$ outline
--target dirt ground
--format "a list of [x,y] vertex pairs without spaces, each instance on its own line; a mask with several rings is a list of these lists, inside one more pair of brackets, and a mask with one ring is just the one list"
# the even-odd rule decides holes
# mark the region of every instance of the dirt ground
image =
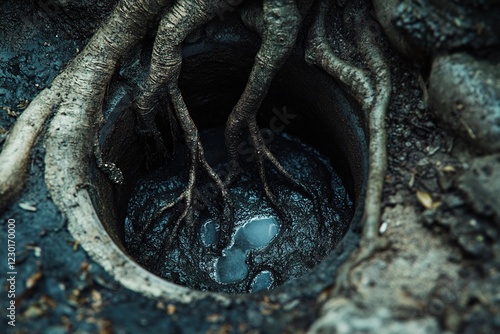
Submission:
[[426,108],[425,100],[426,90],[418,83],[426,80],[420,76],[424,69],[414,65],[406,64],[393,67],[393,74],[396,79],[393,89],[393,99],[389,113],[389,166],[384,193],[384,210],[380,232],[390,241],[391,246],[352,270],[353,291],[332,297],[323,307],[321,317],[313,326],[314,332],[335,331],[339,333],[368,332],[400,333],[405,332],[434,333],[447,332],[474,333],[490,333],[498,331],[500,318],[500,295],[497,287],[499,278],[498,211],[500,203],[497,197],[499,164],[498,155],[486,155],[475,150],[441,125]]
[[[390,60],[393,77],[393,95],[388,115],[389,163],[383,199],[384,207],[380,234],[390,241],[390,246],[354,268],[350,276],[352,287],[339,291],[329,289],[305,296],[299,303],[283,304],[265,297],[248,303],[221,304],[209,298],[186,304],[148,298],[123,288],[89,257],[67,230],[66,222],[50,199],[43,178],[43,141],[39,142],[34,150],[27,186],[14,204],[1,214],[2,247],[0,251],[2,277],[8,272],[6,238],[9,218],[16,221],[17,312],[16,327],[7,327],[11,333],[94,333],[183,332],[188,333],[273,332],[350,333],[494,333],[500,331],[500,156],[480,152],[448,130],[430,112],[427,103],[427,89],[429,81],[429,64],[407,60],[394,51]],[[7,1],[0,7],[0,144],[27,102],[36,96],[83,46],[101,16],[84,21],[78,33],[70,23],[76,11],[63,13],[45,10],[35,1],[27,1],[25,6],[11,5],[16,1]],[[5,313],[8,286],[4,284],[6,291],[2,291],[2,308]],[[4,315],[0,329],[7,328]]]

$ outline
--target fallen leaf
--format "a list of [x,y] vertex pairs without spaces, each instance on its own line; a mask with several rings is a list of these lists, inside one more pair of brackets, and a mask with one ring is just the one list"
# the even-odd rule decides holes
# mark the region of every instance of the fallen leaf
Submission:
[[272,314],[272,310],[271,309],[263,308],[265,309],[261,309],[261,313],[266,316],[268,316]]
[[169,304],[167,307],[167,312],[169,315],[173,315],[176,311],[176,306],[172,304]]
[[383,222],[380,227],[379,229],[379,233],[382,234],[384,234],[387,230],[388,226],[387,222]]
[[415,179],[415,174],[413,173],[411,174],[410,175],[410,179],[408,183],[408,185],[411,189],[413,187]]
[[102,296],[99,291],[95,290],[93,290],[91,291],[92,303],[92,308],[95,310],[99,310],[102,306]]
[[431,196],[427,192],[417,191],[416,194],[417,198],[421,205],[428,209],[432,209],[433,205],[433,201]]
[[442,203],[442,202],[433,200],[430,194],[426,193],[428,192],[417,191],[416,195],[418,200],[422,206],[423,206],[427,209],[435,209],[439,207]]
[[30,319],[38,317],[44,314],[43,310],[37,305],[35,304],[32,305],[30,305],[23,313],[23,317],[27,319]]
[[26,211],[35,212],[37,211],[37,208],[34,206],[28,203],[20,203],[18,204],[20,208]]
[[14,117],[18,117],[18,115],[15,111],[11,110],[11,108],[7,106],[5,106],[4,105],[3,110],[7,111],[7,114],[10,116]]
[[316,300],[320,303],[324,303],[330,297],[332,288],[328,287],[321,291],[321,292]]
[[209,322],[213,323],[217,322],[222,318],[220,314],[213,313],[215,314],[208,315],[206,319]]
[[39,270],[27,279],[26,286],[29,289],[35,286],[36,283],[42,278],[43,274],[42,270],[40,268]]
[[444,166],[442,169],[443,172],[453,173],[457,171],[456,170],[453,166],[450,165],[446,165],[448,166]]
[[79,290],[75,288],[71,292],[67,297],[68,304],[69,304],[72,306],[78,307],[84,300],[83,298],[80,298],[80,290]]
[[433,203],[432,209],[436,209],[443,204],[442,203],[441,201],[437,201]]

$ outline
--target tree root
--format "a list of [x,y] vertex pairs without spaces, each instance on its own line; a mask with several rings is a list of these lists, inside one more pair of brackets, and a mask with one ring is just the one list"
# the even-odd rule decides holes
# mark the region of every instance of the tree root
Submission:
[[52,112],[52,106],[59,102],[55,92],[58,89],[54,86],[50,89],[46,89],[33,100],[28,107],[17,120],[10,132],[4,144],[0,157],[0,211],[3,211],[15,196],[23,189],[26,178],[26,173],[31,151],[36,139],[41,131],[47,119]]
[[[238,146],[242,132],[245,128],[249,131],[251,142],[257,158],[256,166],[265,194],[272,206],[279,210],[280,206],[276,197],[272,192],[268,183],[265,170],[265,161],[268,161],[277,172],[296,188],[308,196],[314,194],[294,178],[279,162],[265,145],[256,121],[256,115],[274,77],[290,54],[294,46],[301,23],[300,13],[294,0],[263,0],[263,9],[252,6],[246,7],[242,14],[242,18],[246,25],[261,35],[263,44],[255,57],[255,61],[248,82],[242,95],[230,115],[226,124],[225,135],[229,158],[229,174],[225,184],[231,184],[237,176],[240,169],[238,158]],[[288,220],[286,212],[279,212]]]
[[209,165],[205,158],[203,148],[196,129],[176,83],[172,83],[169,89],[174,108],[177,112],[178,118],[189,121],[181,122],[181,126],[184,131],[189,151],[190,165],[188,183],[185,190],[173,201],[167,204],[160,209],[151,220],[145,224],[140,233],[143,240],[153,225],[158,222],[162,215],[167,211],[173,209],[182,202],[184,202],[183,213],[172,223],[166,224],[160,233],[164,234],[168,226],[171,225],[170,231],[162,243],[158,259],[162,259],[164,257],[166,250],[170,249],[176,238],[179,229],[184,221],[188,228],[194,226],[194,202],[196,194],[196,182],[198,169],[202,168],[219,189],[224,204],[223,209],[223,222],[221,225],[221,238],[219,244],[219,251],[229,243],[233,226],[232,213],[232,204],[228,192],[220,178],[216,173]]
[[[252,122],[249,124],[250,136],[251,140],[256,153],[256,163],[257,171],[261,181],[264,193],[271,204],[281,217],[285,224],[290,223],[292,219],[280,204],[277,198],[272,191],[267,179],[265,163],[267,161],[276,172],[284,178],[287,182],[304,196],[311,198],[314,208],[320,208],[320,200],[312,190],[305,186],[293,177],[265,145],[256,122]],[[323,217],[317,213],[318,224],[323,227]]]
[[375,23],[369,19],[368,11],[364,2],[351,1],[345,11],[353,16],[349,18],[354,21],[356,29],[356,44],[372,75],[361,69],[347,63],[335,55],[326,41],[325,20],[326,13],[332,3],[322,0],[320,4],[320,12],[309,32],[308,43],[306,51],[306,60],[319,66],[346,86],[358,101],[365,112],[369,130],[369,169],[368,182],[362,220],[363,228],[361,247],[355,257],[343,266],[338,276],[335,291],[350,288],[350,273],[352,269],[373,255],[376,251],[387,247],[386,240],[378,237],[381,213],[381,202],[384,179],[387,167],[387,152],[386,148],[387,136],[385,118],[390,98],[391,88],[390,70],[376,39],[378,28]]
[[[131,46],[144,34],[147,27],[147,23],[152,21],[156,14],[166,4],[167,0],[122,0],[117,6],[110,16],[98,30],[81,53],[73,59],[64,71],[53,80],[51,87],[44,90],[34,99],[13,126],[0,154],[0,209],[4,209],[23,187],[26,176],[26,172],[31,150],[45,123],[51,114],[56,113],[50,124],[58,124],[57,120],[63,118],[72,118],[77,119],[82,112],[87,112],[93,115],[89,121],[80,125],[79,132],[84,128],[86,132],[92,133],[94,128],[99,122],[97,115],[101,105],[104,92],[119,59],[124,56]],[[83,144],[72,147],[76,152],[85,151],[85,158],[91,148]],[[60,126],[53,126],[50,132],[54,135],[65,130]],[[62,145],[69,147],[68,143],[76,140],[68,138]],[[62,202],[58,203],[63,212],[66,204]],[[88,138],[87,143],[91,143],[93,138]],[[74,161],[76,157],[71,157],[70,161]],[[46,172],[51,173],[48,166]],[[65,192],[70,191],[65,188]]]
[[184,139],[189,151],[190,166],[188,184],[184,192],[174,201],[163,207],[153,221],[147,222],[141,232],[143,238],[145,234],[166,211],[173,209],[183,201],[184,209],[179,218],[173,222],[169,234],[163,241],[159,255],[160,260],[164,255],[166,250],[170,248],[177,236],[178,230],[184,221],[188,227],[193,226],[195,188],[198,169],[202,169],[216,185],[220,192],[224,203],[223,208],[223,222],[221,226],[222,231],[218,248],[223,249],[230,241],[233,220],[232,215],[232,207],[227,190],[219,177],[206,161],[197,128],[188,111],[178,86],[178,82],[182,61],[182,43],[188,35],[214,18],[226,5],[225,1],[219,0],[211,0],[202,2],[194,0],[179,0],[170,7],[161,20],[153,48],[151,63],[148,75],[135,101],[135,108],[141,131],[153,137],[159,138],[159,134],[154,121],[156,111],[157,98],[162,87],[166,84],[176,118],[184,134]]

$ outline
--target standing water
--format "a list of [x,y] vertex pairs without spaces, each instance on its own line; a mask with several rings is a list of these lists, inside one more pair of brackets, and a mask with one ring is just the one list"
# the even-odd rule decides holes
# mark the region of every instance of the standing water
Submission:
[[244,280],[248,274],[248,268],[246,261],[249,251],[261,248],[267,247],[277,234],[279,227],[277,220],[272,217],[265,217],[263,218],[255,218],[247,222],[237,230],[234,236],[234,243],[223,251],[223,256],[217,259],[215,266],[215,280],[222,284],[226,284],[238,282]]
[[[297,139],[286,134],[275,134],[273,140],[267,145],[286,169],[298,180],[314,193],[306,194],[299,192],[269,166],[266,172],[272,190],[280,204],[279,210],[272,207],[265,196],[251,155],[242,157],[242,172],[229,189],[234,211],[234,226],[229,244],[220,252],[215,251],[221,232],[222,216],[219,196],[208,197],[209,205],[201,207],[195,212],[195,227],[184,227],[179,230],[177,241],[160,259],[162,242],[169,232],[169,225],[181,211],[169,210],[141,236],[142,229],[161,207],[175,199],[183,191],[187,181],[185,152],[179,152],[174,160],[168,166],[155,171],[138,181],[129,204],[125,227],[125,244],[131,255],[150,271],[170,281],[196,289],[232,293],[256,292],[273,288],[308,271],[329,254],[343,237],[353,213],[353,204],[340,177],[332,167],[326,157]],[[200,133],[208,162],[219,173],[224,173],[226,159],[223,129],[210,129]],[[198,186],[203,193],[205,183],[211,182],[199,172]]]

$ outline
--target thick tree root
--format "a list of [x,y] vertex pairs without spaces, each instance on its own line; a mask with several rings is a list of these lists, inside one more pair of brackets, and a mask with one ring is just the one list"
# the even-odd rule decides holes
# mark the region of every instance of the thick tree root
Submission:
[[221,227],[222,231],[219,245],[220,250],[229,243],[233,223],[231,202],[224,184],[216,173],[206,161],[197,128],[188,111],[178,86],[178,82],[182,61],[182,43],[188,35],[214,18],[225,6],[226,2],[222,0],[197,1],[193,0],[178,0],[170,7],[161,20],[153,49],[151,63],[148,75],[135,101],[135,108],[141,132],[155,139],[156,143],[160,143],[159,134],[154,121],[158,96],[162,88],[166,85],[176,118],[184,134],[184,138],[189,152],[190,169],[188,183],[184,192],[174,201],[163,207],[153,221],[146,223],[141,233],[143,237],[157,221],[167,210],[171,210],[182,203],[184,204],[183,211],[179,218],[166,226],[172,225],[161,247],[159,258],[163,257],[165,251],[171,247],[183,222],[189,227],[193,226],[194,204],[196,189],[197,173],[199,169],[203,170],[215,184],[219,190],[224,203]]
[[264,193],[270,202],[288,222],[286,211],[279,210],[280,206],[276,197],[271,190],[266,176],[265,165],[266,161],[290,184],[307,196],[315,197],[313,193],[294,178],[279,162],[265,145],[256,121],[256,115],[274,77],[290,54],[294,46],[301,23],[300,13],[294,0],[263,0],[263,9],[253,6],[246,7],[242,14],[242,18],[246,25],[260,34],[262,38],[262,45],[255,58],[255,62],[250,75],[248,82],[242,95],[228,118],[225,133],[229,159],[229,174],[225,184],[231,184],[238,175],[240,168],[238,160],[238,148],[243,130],[248,130],[256,158],[256,167],[262,183]]
[[371,257],[376,251],[387,247],[387,242],[378,235],[381,213],[381,204],[383,184],[387,166],[387,153],[386,148],[387,134],[385,118],[390,98],[391,88],[391,82],[389,66],[385,60],[375,35],[378,30],[375,22],[370,20],[365,2],[351,1],[345,11],[352,14],[350,18],[356,28],[356,44],[371,73],[366,73],[363,69],[352,66],[336,56],[329,46],[326,39],[325,22],[326,13],[332,3],[322,0],[320,4],[320,12],[309,32],[306,60],[319,66],[346,86],[364,109],[368,121],[369,135],[369,173],[362,221],[363,229],[360,251],[351,260],[342,267],[337,280],[336,291],[350,287],[350,274],[351,270],[365,260]]
[[[119,59],[124,56],[129,49],[145,32],[147,25],[167,2],[166,0],[122,0],[101,27],[91,39],[85,49],[76,57],[71,62],[63,72],[54,79],[50,87],[41,92],[30,104],[12,128],[0,155],[0,209],[4,208],[23,187],[25,180],[27,167],[31,150],[46,121],[51,114],[61,115],[71,117],[84,111],[93,113],[92,120],[86,125],[90,127],[84,129],[90,133],[98,124],[97,112],[100,108],[104,92]],[[76,150],[89,152],[88,144],[73,148]],[[87,143],[92,143],[91,137]],[[64,130],[59,126],[58,131]],[[85,127],[85,123],[80,126]]]
[[158,259],[162,259],[166,251],[172,246],[176,239],[180,227],[185,223],[187,228],[194,227],[194,203],[197,195],[196,184],[198,169],[203,169],[215,184],[219,190],[224,203],[223,210],[223,224],[221,224],[221,238],[219,244],[220,250],[226,246],[230,241],[232,226],[232,204],[228,192],[223,183],[216,173],[209,165],[205,158],[203,149],[194,123],[190,117],[180,92],[176,83],[171,85],[170,94],[174,107],[178,115],[189,122],[181,122],[186,138],[186,144],[188,144],[190,165],[188,183],[185,190],[173,201],[167,204],[157,211],[154,217],[144,225],[140,233],[141,239],[145,238],[151,227],[155,225],[167,211],[172,210],[182,202],[184,206],[180,217],[166,225],[160,233],[164,234],[169,226],[170,230],[162,243]]
[[[305,186],[294,177],[287,170],[278,160],[266,146],[263,141],[260,131],[256,122],[253,122],[248,125],[251,141],[256,153],[256,163],[257,171],[261,181],[264,193],[270,203],[278,213],[280,217],[286,224],[291,222],[292,218],[288,214],[287,209],[282,209],[283,205],[279,203],[278,199],[274,194],[267,179],[265,162],[268,162],[277,173],[284,178],[284,180],[304,196],[311,198],[314,207],[319,209],[321,207],[319,199],[312,190]],[[317,217],[319,226],[323,226],[323,218],[320,213],[315,216]]]

